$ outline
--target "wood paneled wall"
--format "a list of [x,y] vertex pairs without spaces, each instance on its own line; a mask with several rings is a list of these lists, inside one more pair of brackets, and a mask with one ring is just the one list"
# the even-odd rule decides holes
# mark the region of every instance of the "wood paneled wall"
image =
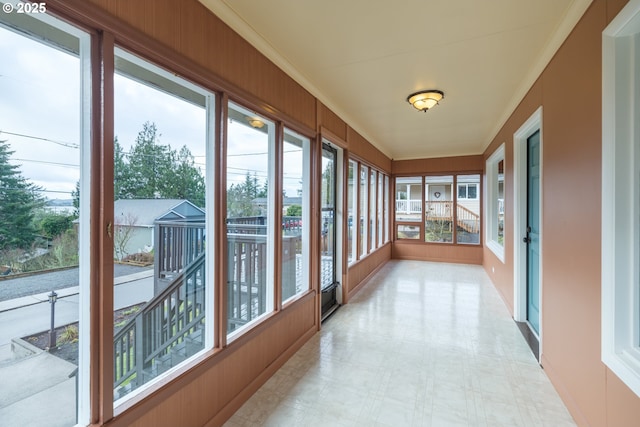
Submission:
[[350,153],[382,171],[388,174],[391,170],[391,160],[378,149],[370,143],[356,131],[349,126],[347,136],[347,140]]
[[387,242],[387,244],[361,259],[356,263],[348,267],[348,274],[346,282],[346,296],[347,302],[354,295],[366,284],[367,280],[379,270],[385,263],[391,259],[391,244]]
[[[311,129],[316,127],[316,99],[312,95],[280,69],[196,0],[135,0],[88,0],[94,5],[115,18],[118,24],[125,23],[175,52],[194,62],[216,77],[217,82],[225,89],[231,88],[234,96],[253,102],[268,110],[281,113]],[[116,35],[116,41],[129,45],[128,41],[119,39]],[[76,0],[68,3],[80,3]]]
[[475,155],[471,156],[464,156],[407,160],[394,160],[392,163],[392,174],[405,176],[414,175],[459,173],[466,172],[482,172],[484,169],[484,160],[482,155]]
[[501,143],[505,142],[505,263],[500,262],[487,248],[484,254],[484,267],[512,311],[514,270],[513,247],[513,219],[515,207],[509,197],[513,195],[513,135],[538,107],[542,105],[542,169],[541,324],[542,330],[541,363],[578,425],[612,427],[637,425],[640,418],[640,399],[601,362],[601,220],[602,107],[600,94],[602,85],[602,31],[624,6],[628,0],[594,0],[589,8],[533,86],[484,153],[486,159]]

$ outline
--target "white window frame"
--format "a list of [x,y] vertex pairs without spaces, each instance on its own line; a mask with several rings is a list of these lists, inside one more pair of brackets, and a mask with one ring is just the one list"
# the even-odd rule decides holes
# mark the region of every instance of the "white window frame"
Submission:
[[498,242],[498,226],[499,214],[498,209],[499,187],[499,175],[498,166],[501,161],[505,163],[505,145],[503,142],[486,161],[486,182],[487,194],[485,208],[485,215],[486,221],[485,244],[498,258],[503,264],[505,260],[504,235],[503,238],[503,245]]
[[[206,116],[205,142],[206,152],[206,179],[205,198],[207,207],[213,205],[215,186],[215,162],[213,161],[215,153],[215,137],[217,128],[216,119],[216,95],[184,78],[166,70],[150,60],[128,51],[117,45],[114,50],[114,58],[120,58],[138,66],[149,73],[148,77],[157,76],[185,89],[203,96],[205,104]],[[214,327],[216,316],[215,310],[216,304],[214,286],[210,285],[205,288],[206,313],[205,317],[204,340],[203,349],[149,381],[141,385],[124,396],[113,401],[114,408],[117,412],[126,402],[134,401],[140,396],[148,396],[161,382],[175,373],[185,371],[190,367],[189,363],[212,348],[214,344]],[[216,265],[214,211],[213,209],[207,209],[205,215],[206,245],[205,277],[214,277]],[[158,91],[162,91],[164,89],[140,80],[140,83]],[[126,75],[126,78],[136,80],[138,76]],[[116,68],[115,73],[120,72]]]
[[[359,220],[358,215],[358,204],[359,200],[358,198],[360,182],[359,168],[358,164],[355,160],[349,159],[349,168],[352,168],[352,199],[347,201],[348,204],[347,209],[347,222],[348,218],[349,208],[351,211],[352,222],[351,227],[351,234],[346,237],[351,240],[351,246],[350,259],[348,263],[350,266],[358,261],[358,253],[357,249],[358,245],[357,224]],[[347,223],[347,230],[349,229],[349,225]]]
[[603,31],[602,79],[602,251],[602,360],[636,395],[640,397],[640,225],[638,221],[640,214],[640,125],[635,119],[640,108],[640,9],[640,0],[631,0]]
[[[458,183],[457,186],[457,196],[458,194],[457,200],[478,200],[479,198],[478,190],[479,184],[477,183]],[[469,191],[469,187],[473,185],[476,189],[476,197],[470,198],[472,197],[468,197]],[[465,190],[465,197],[459,197],[459,191],[461,187],[466,187]]]

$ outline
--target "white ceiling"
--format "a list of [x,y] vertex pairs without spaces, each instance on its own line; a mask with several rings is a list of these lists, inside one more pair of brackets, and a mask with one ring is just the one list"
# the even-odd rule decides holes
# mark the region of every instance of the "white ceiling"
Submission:
[[[481,154],[491,141],[587,8],[592,0],[229,0],[200,0],[203,4],[347,122],[353,128],[391,158],[401,159]],[[408,94],[422,89],[440,89],[446,94],[440,105],[425,113],[415,110],[406,101]]]

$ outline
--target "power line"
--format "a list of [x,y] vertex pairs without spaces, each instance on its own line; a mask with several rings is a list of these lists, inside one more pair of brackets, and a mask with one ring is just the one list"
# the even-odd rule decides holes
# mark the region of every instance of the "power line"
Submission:
[[15,159],[11,159],[15,161],[27,162],[44,164],[51,165],[66,167],[73,168],[79,168],[80,166],[76,164],[71,164],[55,162],[38,160],[17,158]]
[[0,134],[3,133],[10,135],[27,138],[32,139],[40,140],[53,143],[64,147],[77,149],[80,147],[79,144],[58,141],[46,138],[29,135],[16,133],[0,130]]

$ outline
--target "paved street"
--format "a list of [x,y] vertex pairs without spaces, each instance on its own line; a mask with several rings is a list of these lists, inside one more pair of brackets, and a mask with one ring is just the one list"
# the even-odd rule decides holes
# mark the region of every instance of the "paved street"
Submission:
[[[78,286],[79,282],[79,270],[78,267],[51,272],[24,276],[15,278],[5,277],[0,278],[0,301],[4,301],[16,298],[39,293],[55,291],[74,286]],[[140,272],[153,267],[141,267],[118,264],[114,264],[114,276],[118,277]]]
[[[0,346],[9,343],[12,338],[21,337],[50,329],[50,304],[43,298],[44,302],[26,306],[19,308],[0,312]],[[153,295],[153,278],[149,276],[144,278],[126,282],[115,286],[114,303],[115,310],[149,300]],[[55,322],[56,326],[64,325],[78,320],[78,295],[74,294],[67,297],[59,298],[55,308]],[[126,280],[126,276],[121,276],[118,281]],[[128,276],[134,278],[142,275],[138,274]]]

